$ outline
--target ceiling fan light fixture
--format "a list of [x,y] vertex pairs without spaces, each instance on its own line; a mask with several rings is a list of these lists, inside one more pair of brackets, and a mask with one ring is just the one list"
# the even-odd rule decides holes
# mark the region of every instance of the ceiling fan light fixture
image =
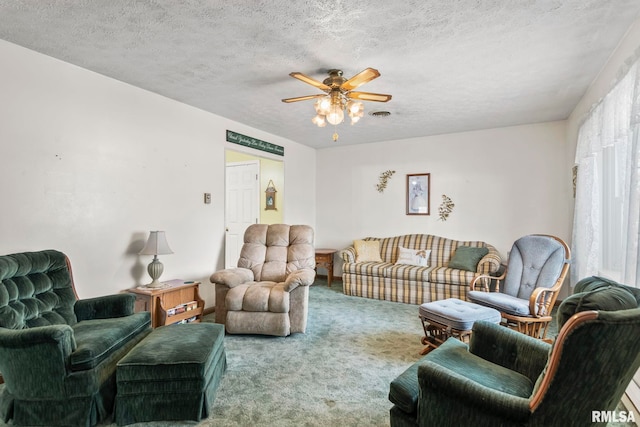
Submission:
[[[349,116],[352,125],[358,122],[364,115],[364,103],[355,100],[386,102],[391,99],[391,95],[357,91],[353,91],[358,87],[380,76],[379,72],[372,68],[367,68],[349,79],[343,78],[341,70],[335,69],[328,70],[329,77],[321,82],[299,72],[290,73],[290,76],[315,87],[325,92],[325,94],[311,95],[282,99],[282,101],[288,103],[313,99],[317,99],[314,105],[316,114],[311,121],[319,127],[325,127],[327,122],[335,126],[343,122],[345,118],[345,112]],[[334,142],[338,140],[338,135],[335,131],[333,137]]]
[[327,125],[326,124],[325,116],[319,114],[314,117],[313,117],[311,121],[316,125],[319,127],[323,127]]
[[315,104],[315,111],[320,115],[324,115],[326,116],[329,112],[331,105],[331,98],[330,96],[326,96],[318,99]]
[[354,117],[362,117],[364,114],[364,103],[351,100],[347,103],[347,108],[349,116],[353,118]]
[[344,119],[344,112],[341,103],[332,103],[329,112],[326,116],[326,119],[330,124],[335,125],[342,123]]

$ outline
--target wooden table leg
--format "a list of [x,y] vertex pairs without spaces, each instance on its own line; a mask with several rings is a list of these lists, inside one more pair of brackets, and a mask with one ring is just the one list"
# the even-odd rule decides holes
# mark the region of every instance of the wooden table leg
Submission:
[[331,283],[333,279],[333,257],[336,251],[332,249],[316,249],[315,255],[316,267],[323,267],[327,269],[327,281],[328,287],[331,287]]

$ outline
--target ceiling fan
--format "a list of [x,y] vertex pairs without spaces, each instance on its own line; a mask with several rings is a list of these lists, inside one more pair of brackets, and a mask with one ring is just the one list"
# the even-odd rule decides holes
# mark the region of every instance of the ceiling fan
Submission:
[[[313,99],[317,99],[315,106],[317,115],[311,121],[321,128],[328,122],[333,125],[341,124],[344,119],[344,110],[346,109],[353,125],[364,115],[364,106],[361,101],[387,102],[391,99],[391,95],[357,91],[353,91],[360,86],[380,76],[379,70],[367,68],[349,79],[344,78],[342,70],[336,69],[328,70],[329,77],[321,82],[299,72],[291,72],[290,76],[326,92],[322,94],[311,95],[282,99],[283,102],[288,103]],[[334,132],[333,138],[336,142],[339,136]]]

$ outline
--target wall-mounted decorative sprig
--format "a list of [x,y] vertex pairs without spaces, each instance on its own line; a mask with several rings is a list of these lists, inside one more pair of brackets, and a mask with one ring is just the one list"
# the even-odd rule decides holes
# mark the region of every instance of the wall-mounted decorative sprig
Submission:
[[442,196],[442,200],[443,200],[440,206],[439,207],[439,219],[443,221],[446,221],[450,214],[452,212],[455,205],[449,197],[443,194]]
[[378,192],[383,192],[387,185],[388,181],[392,176],[395,172],[395,170],[389,170],[382,172],[379,177],[379,183],[376,185]]

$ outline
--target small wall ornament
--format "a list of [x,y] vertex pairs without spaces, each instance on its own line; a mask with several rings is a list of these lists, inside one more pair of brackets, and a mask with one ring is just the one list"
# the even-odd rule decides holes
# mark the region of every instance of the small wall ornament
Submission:
[[389,170],[382,172],[379,177],[379,182],[376,186],[378,192],[382,193],[386,187],[389,179],[390,179],[395,172],[395,170]]
[[274,184],[272,180],[269,180],[268,186],[267,187],[265,191],[266,196],[265,199],[265,210],[277,210],[276,207],[276,195],[277,191]]
[[442,196],[442,200],[443,200],[440,206],[439,207],[439,220],[446,221],[450,214],[452,212],[455,205],[449,197],[443,194]]

